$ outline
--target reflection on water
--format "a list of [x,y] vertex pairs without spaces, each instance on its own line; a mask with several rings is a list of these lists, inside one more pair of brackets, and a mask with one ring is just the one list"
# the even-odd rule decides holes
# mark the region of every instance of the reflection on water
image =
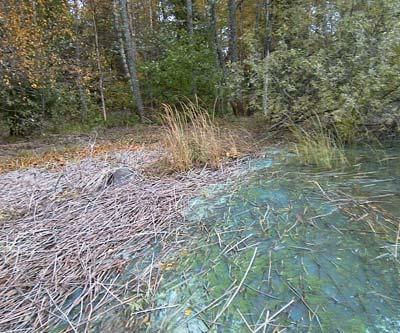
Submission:
[[179,255],[171,270],[165,272],[156,299],[157,307],[169,306],[153,313],[148,331],[179,332],[279,332],[285,329],[290,332],[400,332],[400,276],[396,237],[400,213],[400,150],[388,149],[381,156],[360,150],[350,150],[352,165],[343,170],[326,172],[298,165],[289,157],[270,152],[264,159],[254,162],[248,175],[239,182],[218,189],[214,189],[193,201],[187,213],[188,219],[197,226],[191,247]]

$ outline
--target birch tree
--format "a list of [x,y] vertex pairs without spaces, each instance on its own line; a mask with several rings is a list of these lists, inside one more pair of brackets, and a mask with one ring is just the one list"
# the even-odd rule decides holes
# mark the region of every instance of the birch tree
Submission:
[[[120,55],[124,73],[124,75],[130,82],[130,75],[126,57],[126,53],[124,43],[120,20],[120,11],[117,9],[119,8],[118,4],[118,0],[113,0],[113,10],[114,24],[116,32],[116,35],[118,43],[118,50]],[[133,95],[133,93],[132,86],[130,83],[130,87]]]
[[[194,36],[193,17],[193,5],[192,0],[186,0],[186,4],[187,22],[187,30],[189,38],[189,43],[191,48],[195,47],[194,46],[194,39],[193,41]],[[191,79],[191,86],[192,94],[197,96],[196,78],[195,74],[193,69],[192,68]]]
[[265,36],[264,51],[263,68],[264,66],[263,73],[263,86],[262,105],[262,109],[265,116],[268,116],[269,112],[268,111],[268,103],[269,105],[268,96],[269,74],[269,57],[270,53],[271,33],[271,28],[270,24],[271,20],[270,13],[271,0],[264,0],[265,12]]
[[97,67],[99,74],[99,88],[101,103],[101,107],[104,121],[106,122],[107,120],[107,114],[105,102],[104,91],[104,76],[103,71],[100,54],[99,44],[98,33],[96,17],[96,10],[95,5],[92,0],[90,3],[93,25],[95,41],[95,45],[96,57]]
[[223,74],[224,79],[225,79],[226,73],[224,57],[223,53],[218,36],[217,27],[216,4],[216,0],[209,0],[208,6],[209,5],[210,32],[212,43],[214,50],[216,58],[216,63],[217,67],[219,67]]
[[234,0],[228,0],[228,4],[229,26],[229,49],[230,59],[232,63],[236,63],[238,60],[237,36],[237,30],[236,9],[236,1]]
[[194,32],[193,23],[193,5],[192,0],[186,0],[186,4],[187,20],[187,28],[189,37],[191,40],[192,43],[193,41],[193,36]]
[[[236,70],[238,67],[238,45],[236,11],[236,0],[228,0],[228,13],[229,21],[228,25],[229,27],[229,52],[231,64],[233,69]],[[233,113],[237,116],[244,115],[245,112],[243,102],[243,97],[240,77],[234,77],[234,85],[233,98],[230,103],[233,109]],[[235,73],[232,75],[236,75]]]
[[136,56],[136,47],[134,39],[132,37],[131,32],[129,26],[129,21],[127,9],[127,0],[120,0],[120,8],[122,20],[122,28],[125,42],[126,58],[130,76],[130,81],[131,87],[137,110],[141,122],[145,121],[144,120],[144,112],[140,89],[139,82],[137,76],[137,72],[135,60]]
[[80,24],[80,12],[78,2],[78,0],[74,0],[74,22],[75,44],[75,58],[77,70],[76,77],[76,83],[78,90],[81,107],[82,108],[81,112],[81,116],[82,120],[86,118],[88,114],[88,109],[87,100],[83,83],[82,74],[82,67],[83,69],[81,58],[81,45],[79,28]]

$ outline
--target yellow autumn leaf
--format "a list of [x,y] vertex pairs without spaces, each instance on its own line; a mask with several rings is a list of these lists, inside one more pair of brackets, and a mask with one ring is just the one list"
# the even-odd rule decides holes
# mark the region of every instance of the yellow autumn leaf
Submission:
[[237,147],[233,147],[231,148],[230,149],[230,150],[226,152],[226,157],[231,158],[237,158],[239,157],[239,153],[236,148]]
[[170,262],[172,263],[161,263],[160,265],[160,269],[166,271],[172,270],[176,267],[176,263]]
[[188,308],[184,310],[184,316],[188,317],[189,316],[191,315],[192,311],[190,308]]

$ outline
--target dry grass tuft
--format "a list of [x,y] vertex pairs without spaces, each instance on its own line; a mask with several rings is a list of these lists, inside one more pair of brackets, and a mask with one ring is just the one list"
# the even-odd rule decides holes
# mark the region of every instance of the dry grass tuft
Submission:
[[186,103],[181,103],[179,110],[168,105],[164,105],[165,114],[163,118],[164,124],[164,140],[163,145],[168,154],[167,161],[169,167],[174,170],[181,171],[187,170],[197,165],[205,165],[213,167],[219,167],[224,158],[235,158],[239,156],[239,153],[234,136],[229,130],[222,130],[211,118],[207,111],[198,105],[198,103],[188,102]]
[[305,164],[315,165],[324,169],[330,169],[344,165],[348,163],[347,159],[345,155],[343,146],[339,140],[333,136],[330,132],[326,131],[318,120],[318,121],[312,129],[306,130],[297,128],[292,130],[296,140],[296,144],[294,146],[294,150],[299,160]]

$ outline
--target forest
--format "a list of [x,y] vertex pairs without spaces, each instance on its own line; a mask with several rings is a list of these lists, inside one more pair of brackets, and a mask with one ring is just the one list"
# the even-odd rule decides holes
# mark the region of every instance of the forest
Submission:
[[400,0],[0,0],[0,332],[53,333],[307,333],[400,333]]
[[399,3],[395,0],[378,1],[284,0],[145,0],[141,1],[65,0],[4,0],[0,6],[0,30],[2,37],[0,47],[1,99],[0,103],[2,130],[6,135],[26,135],[43,131],[63,132],[76,128],[83,130],[97,126],[114,127],[157,121],[162,104],[177,105],[184,100],[198,99],[205,109],[217,116],[241,116],[262,115],[267,123],[277,128],[303,123],[317,115],[328,126],[335,126],[340,137],[350,141],[356,133],[364,134],[372,128],[392,132],[397,128],[400,104],[400,50]]

